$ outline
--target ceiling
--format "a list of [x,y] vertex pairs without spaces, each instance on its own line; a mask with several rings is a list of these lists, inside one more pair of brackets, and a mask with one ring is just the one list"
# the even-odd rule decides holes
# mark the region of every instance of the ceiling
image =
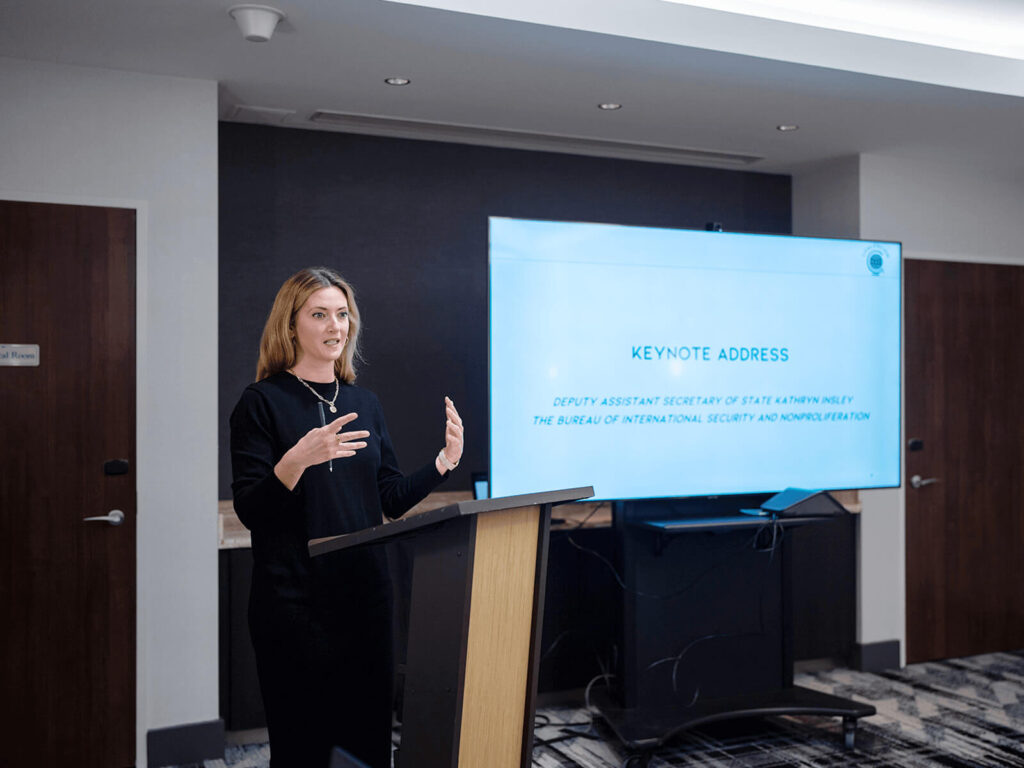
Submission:
[[[221,118],[333,131],[340,126],[310,123],[309,116],[319,109],[361,117],[346,129],[402,136],[417,136],[790,173],[820,160],[859,153],[873,153],[936,161],[1024,182],[1024,59],[880,38],[655,0],[436,0],[429,4],[380,0],[269,0],[288,15],[269,44],[245,42],[227,11],[232,0],[0,0],[0,56],[219,81]],[[1006,24],[1018,23],[1020,0],[930,0],[934,5],[1008,14]],[[412,79],[407,87],[388,86],[383,78],[398,75]],[[619,111],[599,111],[600,102],[621,102]],[[775,130],[780,123],[800,126],[788,134]],[[723,153],[724,157],[688,153],[684,150]]]

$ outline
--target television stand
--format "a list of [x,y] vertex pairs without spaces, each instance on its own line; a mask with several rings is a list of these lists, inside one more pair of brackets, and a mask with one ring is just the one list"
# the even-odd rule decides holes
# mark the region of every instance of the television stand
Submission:
[[788,529],[831,519],[813,517],[766,519],[743,514],[670,515],[671,506],[617,504],[614,513],[619,565],[626,589],[621,592],[621,657],[616,670],[617,686],[592,693],[592,703],[626,748],[649,754],[688,729],[712,723],[743,718],[786,715],[816,715],[842,718],[844,748],[854,748],[858,719],[876,714],[874,706],[793,685],[790,570],[786,555]]

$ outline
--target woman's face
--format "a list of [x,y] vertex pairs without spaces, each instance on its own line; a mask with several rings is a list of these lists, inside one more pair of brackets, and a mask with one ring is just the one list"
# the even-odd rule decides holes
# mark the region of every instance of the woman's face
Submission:
[[340,289],[334,286],[329,286],[313,292],[294,317],[294,333],[297,344],[297,363],[310,364],[328,363],[332,365],[342,354],[349,330],[349,311],[346,296]]

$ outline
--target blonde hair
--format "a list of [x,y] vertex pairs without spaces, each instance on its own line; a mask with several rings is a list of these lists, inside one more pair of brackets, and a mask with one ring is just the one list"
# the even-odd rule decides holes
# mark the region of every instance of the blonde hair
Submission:
[[349,322],[348,334],[342,355],[335,362],[335,374],[346,383],[354,383],[356,376],[355,361],[358,356],[358,338],[361,324],[353,288],[334,270],[323,267],[304,268],[288,278],[279,290],[266,321],[261,339],[256,377],[257,382],[292,367],[298,359],[298,346],[294,334],[294,323],[295,315],[313,293],[323,288],[333,286],[340,289],[348,300]]

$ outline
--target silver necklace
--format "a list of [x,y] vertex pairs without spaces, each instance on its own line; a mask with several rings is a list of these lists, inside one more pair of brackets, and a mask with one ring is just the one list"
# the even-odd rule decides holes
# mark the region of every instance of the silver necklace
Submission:
[[340,389],[340,381],[335,377],[335,384],[336,386],[334,396],[329,400],[320,395],[317,391],[293,371],[289,370],[290,373],[322,402],[327,404],[331,413],[336,413],[337,409],[334,404]]

